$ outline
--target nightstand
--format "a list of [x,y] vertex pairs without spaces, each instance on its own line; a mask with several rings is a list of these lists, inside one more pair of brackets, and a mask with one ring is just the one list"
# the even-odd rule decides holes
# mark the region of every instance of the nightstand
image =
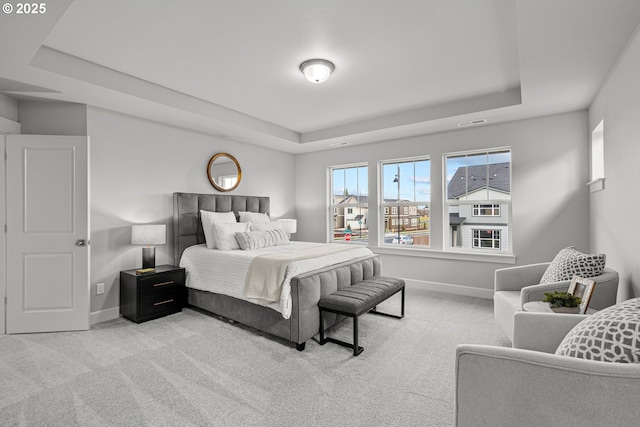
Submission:
[[125,317],[137,323],[157,318],[181,311],[186,302],[185,269],[170,265],[162,265],[156,267],[154,272],[136,274],[136,269],[120,271],[120,314]]

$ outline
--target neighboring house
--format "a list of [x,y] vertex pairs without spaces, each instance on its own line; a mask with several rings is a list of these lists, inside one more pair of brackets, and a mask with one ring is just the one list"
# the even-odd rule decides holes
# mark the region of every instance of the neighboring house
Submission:
[[334,207],[334,230],[349,228],[352,230],[363,230],[367,229],[368,210],[367,206],[368,200],[368,196],[345,195],[334,195],[332,202],[336,205],[340,205]]
[[[407,231],[418,230],[425,227],[426,223],[428,227],[428,208],[423,209],[419,209],[418,206],[384,206],[385,228],[386,231],[396,231],[399,229],[402,231]],[[394,202],[397,200],[391,200],[385,199],[385,202]],[[401,202],[411,202],[408,200],[401,200]],[[424,217],[427,217],[426,221]]]
[[451,247],[474,249],[495,249],[505,251],[509,250],[508,243],[509,239],[508,230],[509,203],[499,203],[499,200],[510,200],[510,162],[493,164],[463,167],[458,168],[447,186],[448,199],[470,202],[477,201],[477,203],[463,203],[451,206],[449,211],[450,225]]

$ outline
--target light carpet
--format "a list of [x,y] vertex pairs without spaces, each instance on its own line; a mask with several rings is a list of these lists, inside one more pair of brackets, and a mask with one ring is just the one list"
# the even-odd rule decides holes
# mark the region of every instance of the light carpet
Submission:
[[[366,349],[359,357],[353,357],[351,350],[331,343],[321,346],[314,340],[308,341],[305,352],[298,352],[291,344],[194,309],[186,308],[180,313],[137,325],[122,318],[96,325],[88,331],[0,336],[0,426],[378,426],[449,426],[453,424],[455,347],[460,342],[510,346],[493,321],[492,301],[407,288],[406,315],[402,320],[368,314],[362,316],[360,322],[360,344]],[[329,332],[332,336],[351,341],[352,321],[346,320]],[[379,306],[380,311],[399,312],[399,294]]]

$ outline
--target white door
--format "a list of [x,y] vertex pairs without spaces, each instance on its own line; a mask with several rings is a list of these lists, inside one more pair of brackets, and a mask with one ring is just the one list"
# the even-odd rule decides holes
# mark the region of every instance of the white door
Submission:
[[48,332],[89,329],[89,245],[88,138],[71,136],[6,135],[6,207],[7,211],[6,256],[7,280],[6,333]]

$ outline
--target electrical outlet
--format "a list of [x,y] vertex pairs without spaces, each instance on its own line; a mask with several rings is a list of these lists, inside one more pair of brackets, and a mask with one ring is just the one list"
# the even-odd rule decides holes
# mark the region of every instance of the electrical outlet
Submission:
[[98,283],[96,286],[96,291],[97,295],[99,295],[104,294],[104,290],[105,284],[103,283]]

